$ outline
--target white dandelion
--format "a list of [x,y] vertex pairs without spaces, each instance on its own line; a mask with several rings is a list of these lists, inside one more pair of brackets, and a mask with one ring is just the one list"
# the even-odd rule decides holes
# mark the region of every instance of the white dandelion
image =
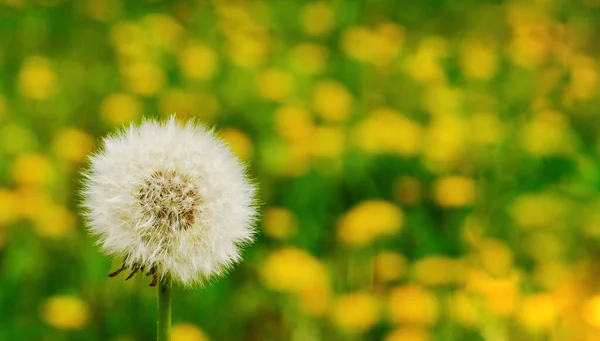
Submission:
[[255,199],[255,186],[249,181],[245,167],[232,153],[229,147],[216,137],[214,132],[194,122],[181,123],[172,118],[164,122],[145,121],[138,126],[132,125],[120,132],[105,138],[101,150],[89,158],[91,165],[84,173],[83,206],[91,234],[97,237],[102,250],[109,256],[124,257],[122,268],[108,276],[113,277],[125,270],[132,270],[127,280],[138,272],[153,277],[151,286],[157,285],[158,280],[168,278],[185,286],[204,283],[208,279],[222,274],[240,259],[240,246],[252,241],[256,214]]

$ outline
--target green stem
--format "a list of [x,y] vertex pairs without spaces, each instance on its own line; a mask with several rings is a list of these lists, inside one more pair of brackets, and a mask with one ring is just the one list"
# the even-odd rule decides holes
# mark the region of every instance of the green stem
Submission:
[[171,341],[171,298],[172,284],[170,278],[163,278],[158,286],[158,336],[157,341]]

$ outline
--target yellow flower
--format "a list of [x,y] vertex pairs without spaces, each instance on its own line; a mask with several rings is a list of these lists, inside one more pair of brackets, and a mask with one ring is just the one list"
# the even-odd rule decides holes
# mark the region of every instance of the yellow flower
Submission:
[[478,43],[471,42],[463,46],[460,56],[459,63],[462,71],[465,76],[472,79],[487,80],[491,78],[496,74],[498,63],[498,57],[495,51],[489,47]]
[[52,144],[52,149],[55,154],[68,161],[73,162],[80,162],[84,160],[89,152],[94,146],[94,139],[86,132],[77,128],[67,128],[58,132]]
[[508,56],[515,64],[528,69],[534,69],[545,63],[551,52],[551,46],[553,38],[549,32],[550,28],[545,25],[526,24],[516,28],[512,42],[508,45]]
[[328,3],[319,1],[306,4],[300,12],[300,23],[307,34],[314,36],[320,36],[329,32],[334,24],[334,13],[329,4]]
[[4,188],[0,188],[0,207],[3,207],[0,211],[0,228],[4,225],[10,224],[16,220],[19,216],[18,207],[18,199],[15,193],[9,190]]
[[361,332],[369,329],[375,325],[379,318],[379,303],[377,299],[373,294],[365,292],[356,292],[338,297],[333,304],[331,312],[331,320],[338,326],[344,329]]
[[159,66],[152,62],[144,60],[137,60],[126,64],[121,67],[121,72],[123,76],[125,85],[127,86],[130,91],[136,94],[144,96],[153,96],[159,93],[163,88],[166,82],[166,78],[163,71]]
[[476,186],[474,180],[470,177],[454,175],[455,176],[447,176],[437,179],[434,184],[434,197],[437,204],[444,207],[460,207],[472,205],[475,199],[476,193]]
[[181,40],[185,32],[183,27],[179,24],[177,20],[170,16],[163,14],[151,14],[145,16],[142,20],[144,29],[144,33],[148,38],[150,43],[155,46],[170,51],[175,51],[179,48]]
[[292,68],[299,73],[311,75],[321,73],[325,67],[327,52],[324,46],[312,43],[301,43],[291,49],[289,58]]
[[404,213],[400,208],[388,202],[380,200],[369,200],[361,203],[353,207],[338,220],[338,238],[345,244],[356,246],[363,246],[371,242],[375,239],[381,236],[396,234],[402,230],[404,223]]
[[315,155],[319,157],[330,158],[337,158],[341,157],[345,150],[346,140],[345,131],[339,127],[330,125],[331,126],[317,126],[315,133]]
[[312,139],[315,129],[313,119],[309,112],[303,108],[296,106],[281,106],[275,113],[275,127],[278,133],[287,140],[299,140],[303,141],[307,139]]
[[278,239],[287,239],[291,234],[295,233],[297,225],[297,217],[289,210],[282,207],[270,207],[265,210],[263,217],[263,224],[265,233],[269,236]]
[[600,295],[596,295],[587,299],[584,304],[582,308],[582,315],[586,323],[596,328],[600,328]]
[[244,160],[248,160],[252,157],[253,153],[252,141],[250,139],[245,133],[240,130],[232,128],[230,128],[222,131],[220,134],[226,142],[227,141],[230,145],[232,150],[240,159]]
[[192,43],[184,48],[179,57],[179,64],[184,75],[190,79],[201,80],[209,80],[215,75],[218,65],[218,56],[211,48],[203,44],[197,43]]
[[93,19],[104,22],[109,22],[114,20],[118,18],[122,11],[123,7],[119,0],[107,0],[105,1],[93,1],[86,3],[85,9],[88,16]]
[[357,124],[354,129],[354,138],[355,142],[360,149],[366,152],[373,153],[395,153],[405,156],[411,156],[417,154],[420,150],[422,146],[423,129],[421,125],[408,119],[398,112],[394,110],[386,108],[380,108],[373,111],[364,119]]
[[384,282],[388,282],[395,281],[402,278],[406,272],[407,263],[406,259],[403,255],[393,252],[389,251],[387,252],[383,252],[377,255],[374,260],[374,269],[376,278]]
[[313,107],[316,113],[322,117],[325,121],[332,122],[341,122],[346,120],[351,114],[353,100],[351,95],[345,87],[338,82],[327,80],[319,83],[314,87],[312,102]]
[[404,28],[394,23],[386,22],[388,23],[382,23],[373,29],[362,27],[351,27],[345,30],[342,37],[341,44],[342,50],[349,56],[354,59],[380,67],[384,67],[391,64],[395,61],[404,42],[405,33]]
[[590,99],[596,96],[598,87],[599,79],[598,69],[596,65],[596,59],[586,56],[577,56],[572,59],[570,70],[570,82],[568,91],[575,99],[584,100]]
[[431,256],[415,261],[412,266],[412,276],[418,283],[429,286],[446,285],[455,283],[462,279],[462,268],[458,261],[444,256]]
[[272,68],[264,70],[258,75],[256,85],[258,94],[261,98],[272,101],[278,101],[283,100],[289,96],[293,92],[294,84],[292,76],[281,70]]
[[551,231],[546,231],[542,230],[540,231],[533,231],[529,234],[528,234],[523,243],[525,253],[534,260],[539,261],[553,261],[563,259],[565,251],[565,243],[559,236]]
[[519,288],[519,279],[516,275],[512,274],[506,277],[498,278],[491,276],[483,270],[475,269],[468,273],[466,277],[466,287],[468,291],[481,295],[484,300],[486,308],[495,315],[502,317],[506,317],[512,315],[516,308],[520,293]]
[[129,94],[123,93],[119,93],[115,94],[111,94],[104,99],[101,105],[100,114],[106,122],[114,126],[120,126],[136,120],[141,114],[141,103],[137,98]]
[[74,230],[76,221],[72,212],[66,208],[52,203],[46,203],[46,204],[39,206],[34,213],[33,218],[37,234],[43,237],[58,238],[63,237]]
[[411,326],[406,326],[402,327],[398,327],[391,332],[391,333],[387,335],[384,341],[430,341],[431,339],[430,334],[424,329],[419,327]]
[[421,183],[418,179],[411,177],[406,176],[402,176],[395,180],[394,185],[394,196],[397,201],[404,205],[411,206],[418,204],[421,200],[422,194],[422,187]]
[[311,290],[311,288],[324,284],[328,277],[326,269],[319,261],[303,249],[293,248],[287,248],[274,251],[270,253],[265,261],[262,271],[263,280],[268,287],[274,290],[291,293],[300,293]]
[[517,226],[524,228],[549,228],[566,226],[567,222],[567,217],[569,206],[568,202],[564,199],[551,193],[540,193],[536,194],[524,194],[518,197],[509,205],[508,212],[511,217]]
[[54,296],[45,301],[42,308],[42,319],[48,324],[59,329],[73,330],[82,328],[88,322],[90,315],[87,304],[77,297],[71,296]]
[[53,176],[53,168],[49,160],[45,155],[38,153],[27,153],[19,156],[12,165],[12,176],[17,184],[27,186],[41,186],[48,182]]
[[45,207],[51,204],[50,198],[47,192],[37,187],[21,187],[16,189],[14,194],[15,194],[18,201],[17,207],[18,215],[33,220],[39,213],[39,207]]
[[261,275],[266,286],[274,290],[297,295],[300,300],[302,308],[312,315],[319,316],[326,312],[330,296],[330,289],[327,271],[324,265],[303,249],[293,248],[287,248],[274,251],[269,254],[262,268]]
[[463,118],[456,115],[437,115],[431,122],[426,133],[424,149],[424,163],[430,169],[438,173],[452,169],[456,164],[465,151],[466,145],[466,138],[469,132],[466,123]]
[[552,260],[550,261],[545,261],[539,264],[537,264],[533,274],[536,284],[545,289],[556,289],[564,284],[573,277],[573,271],[570,265],[560,260]]
[[478,242],[477,247],[478,255],[482,266],[492,275],[498,277],[508,275],[512,269],[514,257],[510,248],[504,243],[495,239],[485,239]]
[[520,136],[521,144],[526,151],[536,156],[543,156],[570,153],[573,149],[572,131],[569,122],[563,114],[552,110],[547,110],[535,114],[532,120],[523,127],[520,132]]
[[454,292],[451,297],[449,303],[449,309],[452,319],[459,323],[463,325],[472,327],[476,325],[479,318],[479,314],[476,303],[472,297],[464,290],[460,290]]
[[521,301],[517,316],[518,320],[526,327],[533,329],[544,329],[553,327],[557,321],[560,310],[554,297],[548,293],[540,293],[524,297]]
[[202,329],[195,325],[190,323],[181,323],[175,324],[172,328],[171,333],[171,337],[172,341],[209,341],[209,339]]
[[422,41],[414,55],[410,56],[405,62],[404,67],[409,76],[421,83],[428,83],[437,84],[444,83],[446,79],[446,75],[444,69],[440,66],[440,61],[447,56],[447,43],[444,39],[437,37],[428,37]]
[[228,56],[232,63],[244,69],[254,69],[264,63],[268,55],[269,49],[269,38],[266,32],[261,30],[252,34],[238,34],[229,38],[228,40],[227,47]]
[[56,75],[51,65],[51,62],[47,58],[39,56],[33,56],[26,59],[21,68],[18,81],[20,91],[27,97],[36,100],[43,100],[49,98],[55,93],[56,87]]
[[429,326],[433,325],[437,322],[439,314],[439,304],[435,295],[419,286],[413,285],[405,285],[393,288],[388,297],[388,313],[390,321],[397,324],[403,323],[424,326]]

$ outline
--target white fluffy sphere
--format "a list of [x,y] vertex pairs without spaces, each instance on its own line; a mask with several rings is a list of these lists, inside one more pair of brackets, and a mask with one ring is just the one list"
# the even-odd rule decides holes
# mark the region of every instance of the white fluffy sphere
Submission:
[[221,274],[240,259],[239,247],[253,239],[256,214],[255,199],[256,188],[248,179],[244,165],[232,154],[231,150],[208,129],[194,122],[180,123],[173,117],[165,122],[145,121],[139,126],[131,126],[116,134],[105,138],[101,150],[90,158],[91,165],[84,173],[83,205],[90,232],[97,237],[102,250],[110,256],[125,257],[123,266],[116,274],[126,269],[154,276],[153,285],[158,278],[169,277],[185,286],[200,283],[213,276]]

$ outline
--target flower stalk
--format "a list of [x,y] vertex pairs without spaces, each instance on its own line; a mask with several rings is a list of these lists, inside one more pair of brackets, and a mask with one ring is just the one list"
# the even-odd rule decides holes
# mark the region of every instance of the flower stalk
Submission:
[[158,287],[158,324],[157,341],[171,341],[171,301],[172,283],[171,278],[167,277],[160,281],[160,285]]

